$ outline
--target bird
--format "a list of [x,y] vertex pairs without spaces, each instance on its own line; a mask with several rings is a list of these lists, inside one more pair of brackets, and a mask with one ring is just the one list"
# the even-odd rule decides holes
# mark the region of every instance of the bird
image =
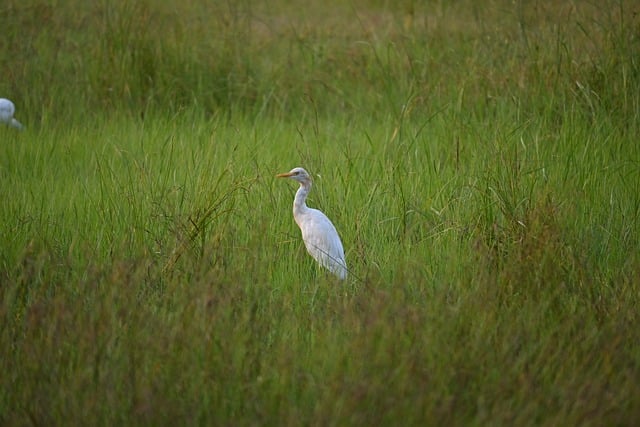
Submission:
[[310,208],[306,205],[306,200],[312,186],[312,179],[308,172],[301,167],[297,167],[288,172],[277,174],[277,178],[289,178],[297,181],[300,185],[295,195],[293,206],[293,217],[301,231],[304,243],[309,254],[322,266],[342,280],[347,278],[347,267],[342,243],[335,227],[325,214],[319,210]]
[[17,120],[13,116],[15,112],[15,107],[12,101],[4,98],[0,98],[0,122],[7,124],[18,129],[23,129],[23,125]]

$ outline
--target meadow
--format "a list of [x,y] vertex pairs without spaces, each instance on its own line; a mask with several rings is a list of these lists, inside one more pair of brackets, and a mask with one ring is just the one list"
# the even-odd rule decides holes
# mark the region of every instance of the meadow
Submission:
[[[0,6],[0,97],[12,98],[26,130],[0,129],[0,425],[636,425],[640,413],[640,1],[575,2],[438,0],[230,1],[185,0],[85,1],[4,0]],[[308,205],[325,211],[340,233],[351,275],[342,283],[318,267],[306,252],[290,210],[296,185],[274,175],[303,165],[315,178]]]

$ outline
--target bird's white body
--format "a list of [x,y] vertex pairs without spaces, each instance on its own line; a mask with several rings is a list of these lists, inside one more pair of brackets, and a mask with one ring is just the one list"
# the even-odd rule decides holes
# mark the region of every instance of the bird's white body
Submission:
[[294,168],[290,172],[277,175],[279,177],[290,178],[299,182],[300,186],[296,193],[293,205],[293,218],[301,230],[304,243],[309,254],[322,266],[326,268],[341,279],[345,279],[347,275],[346,262],[342,243],[335,227],[325,214],[316,209],[310,208],[306,205],[306,200],[312,185],[310,175],[302,168]]
[[15,107],[12,101],[4,98],[0,98],[0,123],[4,123],[9,125],[18,129],[22,129],[23,127],[21,123],[13,117],[15,111]]

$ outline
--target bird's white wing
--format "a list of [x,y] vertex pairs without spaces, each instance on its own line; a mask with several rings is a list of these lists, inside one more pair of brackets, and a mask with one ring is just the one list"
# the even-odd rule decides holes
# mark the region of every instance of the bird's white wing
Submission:
[[334,226],[331,222],[321,211],[314,209],[309,209],[307,213],[302,217],[300,227],[302,231],[302,236],[308,252],[317,262],[341,278],[346,278],[347,273],[346,264],[343,247],[338,234]]
[[15,112],[15,107],[13,103],[8,99],[0,98],[0,121],[5,123],[10,124],[12,118]]

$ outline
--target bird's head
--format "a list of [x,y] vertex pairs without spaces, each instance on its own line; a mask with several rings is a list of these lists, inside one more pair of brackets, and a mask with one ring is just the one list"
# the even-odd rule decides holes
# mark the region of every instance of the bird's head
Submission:
[[307,171],[301,167],[297,167],[286,173],[282,173],[275,176],[281,178],[290,178],[296,180],[302,184],[306,184],[311,183],[311,178]]

